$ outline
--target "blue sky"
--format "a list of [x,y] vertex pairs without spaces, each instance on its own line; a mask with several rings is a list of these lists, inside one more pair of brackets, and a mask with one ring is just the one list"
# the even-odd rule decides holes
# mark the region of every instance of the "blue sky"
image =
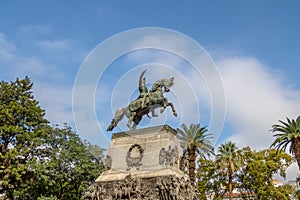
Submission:
[[[241,147],[248,145],[255,149],[268,148],[272,141],[271,125],[286,117],[293,118],[299,115],[300,83],[299,79],[300,49],[300,22],[300,1],[190,1],[186,2],[164,1],[48,1],[30,0],[26,1],[1,1],[0,6],[0,68],[1,80],[9,81],[29,75],[34,84],[34,94],[47,113],[47,118],[53,123],[68,123],[84,138],[107,148],[111,134],[105,131],[115,110],[137,96],[137,78],[143,69],[149,69],[145,75],[148,81],[148,88],[157,79],[175,76],[175,87],[167,96],[180,113],[176,119],[169,110],[156,119],[144,119],[140,127],[167,123],[176,128],[182,123],[200,123],[207,126],[212,130],[216,130],[211,124],[212,116],[224,117],[224,123],[220,124],[221,133],[215,133],[215,145],[231,139]],[[103,54],[98,54],[106,41],[111,41],[112,36],[117,37],[125,31],[134,30],[144,30],[145,27],[163,28],[171,33],[177,32],[179,37],[184,36],[184,40],[168,37],[160,32],[142,40],[132,40],[132,45],[161,44],[167,48],[174,48],[172,52],[149,49],[143,49],[120,55],[108,65],[101,76],[90,71],[86,75],[87,80],[99,76],[93,87],[80,90],[81,94],[76,97],[77,79],[86,65],[101,62],[109,53],[113,54],[127,42],[120,43]],[[183,50],[180,44],[185,41],[194,41],[203,47],[202,52],[206,59],[211,58],[210,69],[216,68],[223,87],[224,93],[216,98],[213,93],[215,88],[209,83],[209,79],[196,73],[190,63],[173,52]],[[125,126],[123,121],[115,132],[123,130]],[[217,112],[224,104],[225,112]],[[80,122],[73,122],[77,116]],[[93,105],[86,109],[87,104]],[[94,54],[96,60],[91,60]],[[211,113],[216,108],[216,114]]]

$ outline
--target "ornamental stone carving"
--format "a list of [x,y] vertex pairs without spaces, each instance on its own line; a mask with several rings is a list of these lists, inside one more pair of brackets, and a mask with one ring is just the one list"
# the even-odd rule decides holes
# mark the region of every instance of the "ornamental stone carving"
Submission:
[[142,179],[138,178],[133,178],[129,176],[124,179],[124,180],[116,182],[111,183],[107,183],[95,182],[85,194],[84,193],[83,199],[102,200],[161,200],[199,200],[199,193],[190,181],[186,180],[184,177],[168,176]]
[[172,149],[170,145],[167,150],[164,148],[161,149],[159,155],[159,164],[162,165],[163,165],[163,164],[172,166],[177,163],[178,163],[178,157],[179,159],[178,151],[178,147],[176,146],[173,148]]
[[[142,165],[142,161],[141,163],[143,157],[144,151],[140,145],[138,144],[133,144],[129,149],[126,156],[127,171],[128,171],[135,167],[138,171],[139,170],[141,165]],[[138,152],[138,156],[132,156],[132,153],[133,151]]]

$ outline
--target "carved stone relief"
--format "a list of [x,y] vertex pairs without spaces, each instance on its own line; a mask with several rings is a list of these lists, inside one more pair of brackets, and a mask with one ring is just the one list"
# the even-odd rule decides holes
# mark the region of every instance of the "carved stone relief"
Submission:
[[167,150],[164,148],[161,149],[159,155],[159,164],[162,165],[163,165],[163,164],[172,166],[177,163],[178,163],[179,154],[178,151],[178,147],[176,146],[173,148],[172,149],[170,145]]
[[106,182],[102,183],[98,182],[94,183],[86,193],[84,194],[83,199],[102,200],[142,200],[140,199],[147,200],[198,200],[199,193],[195,187],[189,181],[182,177],[182,178],[171,176],[157,177],[142,179],[137,179],[130,176],[121,181],[115,182]]
[[[140,145],[138,144],[133,144],[129,149],[126,156],[127,170],[127,171],[131,170],[134,166],[137,170],[139,170],[141,165],[142,165],[142,161],[141,163],[143,157],[144,151]],[[134,150],[138,152],[138,156],[132,156],[133,149]]]

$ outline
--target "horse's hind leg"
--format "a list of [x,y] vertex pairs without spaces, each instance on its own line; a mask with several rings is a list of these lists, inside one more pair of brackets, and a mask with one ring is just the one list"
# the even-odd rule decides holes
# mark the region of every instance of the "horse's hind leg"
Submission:
[[134,128],[134,124],[132,127],[131,125],[134,119],[134,116],[137,114],[134,112],[127,112],[128,121],[127,125],[130,130],[134,130],[135,126]]
[[132,128],[132,130],[136,130],[136,128],[137,124],[133,123]]
[[132,121],[131,116],[128,120],[127,126],[131,131],[132,129],[131,125]]

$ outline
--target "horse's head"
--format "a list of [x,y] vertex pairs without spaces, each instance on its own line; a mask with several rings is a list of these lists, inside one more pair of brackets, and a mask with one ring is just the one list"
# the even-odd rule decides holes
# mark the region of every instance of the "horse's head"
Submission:
[[161,90],[162,90],[163,87],[164,89],[164,91],[168,92],[170,91],[170,87],[174,85],[174,77],[173,77],[169,79],[161,79],[155,82],[152,87],[151,91],[154,92],[158,90],[158,89]]
[[173,77],[169,79],[163,79],[162,84],[162,85],[167,93],[168,92],[170,91],[170,87],[174,86],[174,77]]

